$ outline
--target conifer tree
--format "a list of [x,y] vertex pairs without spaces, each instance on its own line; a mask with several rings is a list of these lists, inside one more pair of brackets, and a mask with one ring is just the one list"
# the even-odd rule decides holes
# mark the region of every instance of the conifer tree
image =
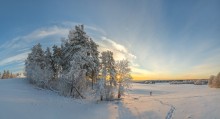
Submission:
[[[75,27],[75,29],[71,30],[70,31],[68,37],[68,38],[64,43],[62,50],[63,56],[63,72],[62,70],[64,78],[68,78],[70,81],[75,83],[71,83],[71,96],[73,94],[72,91],[72,89],[78,87],[79,82],[81,82],[80,84],[86,87],[81,88],[76,90],[82,90],[83,90],[87,88],[87,86],[86,84],[88,80],[84,80],[88,77],[92,79],[92,85],[94,80],[93,79],[97,77],[98,73],[98,66],[99,64],[97,47],[98,47],[92,40],[92,39],[87,36],[85,30],[84,32],[84,26],[82,25],[80,25]],[[75,65],[77,68],[77,70],[72,68]],[[79,77],[81,77],[81,80],[79,80]],[[78,92],[76,93],[80,93],[82,92]]]
[[32,83],[36,83],[37,85],[44,86],[45,84],[44,74],[44,70],[46,65],[45,59],[44,52],[42,48],[40,43],[36,45],[31,49],[31,53],[29,53],[26,61],[25,62],[25,69],[27,74],[27,78],[30,79],[31,84]]
[[56,80],[57,80],[62,68],[62,52],[61,48],[57,47],[59,46],[54,45],[53,48],[52,63],[52,67],[54,74],[53,78]]
[[46,85],[48,85],[49,81],[53,79],[54,77],[53,78],[54,75],[52,63],[53,63],[52,58],[52,53],[50,52],[50,48],[47,47],[46,52],[45,50],[45,55],[44,59],[45,65],[46,63],[44,70],[44,78],[46,81]]
[[6,71],[4,70],[2,77],[2,79],[6,79],[7,77]]

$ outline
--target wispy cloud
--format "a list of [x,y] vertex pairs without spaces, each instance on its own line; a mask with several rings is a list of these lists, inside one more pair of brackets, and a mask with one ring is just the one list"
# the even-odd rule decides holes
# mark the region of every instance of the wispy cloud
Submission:
[[69,30],[69,29],[56,26],[53,26],[51,27],[38,29],[34,31],[26,36],[25,36],[21,38],[27,41],[32,40],[34,40],[40,39],[50,36],[55,36],[53,35],[60,36],[66,36]]
[[[35,42],[37,41],[35,40],[41,40],[48,37],[53,36],[57,36],[58,38],[59,39],[64,36],[67,36],[69,30],[68,28],[64,28],[56,26],[53,26],[49,27],[45,27],[37,29],[32,32],[28,34],[23,36],[19,36],[1,45],[0,48],[19,48],[25,45],[27,46],[32,43]],[[58,39],[53,39],[56,40]]]
[[115,48],[114,49],[119,51],[122,52],[127,53],[128,51],[127,50],[123,45],[119,44],[112,40],[105,37],[102,37],[102,40],[107,43],[104,44],[108,44],[112,46],[109,47]]
[[[97,33],[100,34],[105,35],[108,33],[104,32],[106,31],[101,28],[97,26],[87,25],[89,24],[84,24],[79,22],[65,21],[61,23],[56,23],[64,27],[71,28],[72,28],[76,25],[83,24],[85,28],[85,29],[90,31],[89,34],[92,34],[91,32],[95,32],[97,35]],[[93,36],[94,35],[96,34],[93,34]]]
[[126,59],[130,61],[132,67],[136,67],[140,66],[136,63],[135,62],[135,61],[137,58],[135,55],[130,52],[129,51],[124,45],[120,44],[113,40],[105,37],[101,37],[101,39],[102,40],[98,41],[99,47],[100,45],[99,49],[100,51],[104,51],[109,50],[113,52],[115,60],[119,60]]
[[[21,36],[19,36],[11,40],[9,40],[0,46],[0,56],[1,54],[0,63],[0,71],[6,68],[11,68],[11,65],[13,65],[16,67],[23,67],[19,64],[24,63],[24,62],[27,57],[27,55],[33,45],[37,43],[41,43],[44,47],[49,46],[55,44],[57,44],[58,40],[60,44],[60,41],[61,37],[66,37],[69,31],[69,28],[64,27],[60,27],[56,25],[53,26],[45,27],[44,27],[37,29],[36,29],[29,33],[25,35]],[[16,68],[19,69],[23,69],[21,68]]]
[[2,60],[0,60],[0,66],[2,66],[10,64],[17,62],[19,63],[24,61],[26,59],[29,52],[25,52],[14,56],[12,56]]

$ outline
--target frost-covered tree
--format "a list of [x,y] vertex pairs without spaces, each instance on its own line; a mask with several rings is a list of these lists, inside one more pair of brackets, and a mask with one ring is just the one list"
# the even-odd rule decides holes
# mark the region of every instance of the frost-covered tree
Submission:
[[101,78],[99,82],[99,86],[98,91],[100,93],[100,97],[102,101],[103,97],[105,97],[106,100],[112,100],[114,97],[114,95],[116,87],[116,76],[115,63],[113,56],[113,52],[109,51],[104,51],[106,52],[102,52],[101,55],[100,60],[101,58],[100,68],[101,66]]
[[2,75],[2,79],[6,79],[7,78],[5,69]]
[[85,49],[85,48],[88,44],[87,45],[88,41],[88,37],[84,34],[86,34],[83,29],[83,26],[75,26],[75,29],[70,30],[69,32],[68,39],[65,40],[63,44],[64,44],[64,47],[62,48],[63,56],[63,70],[67,70],[71,67],[70,65],[71,60],[72,62],[73,57],[75,54],[77,52],[83,48]]
[[209,88],[210,87],[212,87],[213,81],[215,78],[215,76],[213,75],[211,75],[208,81]]
[[62,79],[64,86],[63,84],[61,89],[62,91],[66,96],[69,93],[70,96],[78,98],[76,97],[79,97],[84,98],[84,94],[87,88],[86,71],[85,69],[81,68],[84,63],[80,60],[82,60],[82,57],[79,55],[73,55],[76,57],[70,62],[70,66],[71,66],[69,70],[65,70],[65,72],[63,72],[63,79]]
[[8,70],[4,70],[3,74],[1,76],[1,72],[0,74],[0,78],[3,79],[13,78],[13,76],[12,72],[11,72]]
[[62,58],[62,52],[61,48],[57,47],[59,46],[54,45],[53,48],[52,63],[52,67],[54,74],[53,78],[56,80],[57,80],[62,70],[62,61],[63,63]]
[[220,88],[220,71],[213,82],[213,85],[214,83],[216,88]]
[[[87,88],[87,81],[92,78],[92,83],[96,78],[98,74],[99,63],[98,54],[97,48],[98,46],[92,39],[87,36],[85,31],[83,25],[80,25],[75,27],[75,29],[69,31],[68,39],[64,41],[62,49],[63,57],[62,56],[63,62],[62,69],[63,67],[62,75],[65,81],[66,80],[70,80],[71,84],[70,94],[73,96],[77,96],[77,92],[80,97],[79,93],[82,95],[82,94]],[[79,84],[83,85],[80,87],[77,85]],[[74,69],[73,67],[77,67],[77,70],[76,68]],[[76,93],[72,92],[75,91]],[[77,90],[73,90],[74,89],[75,89]]]
[[125,89],[127,89],[131,87],[131,82],[132,78],[130,72],[131,74],[131,70],[129,66],[129,61],[127,60],[119,60],[121,61],[117,61],[115,66],[116,68],[117,75],[118,89],[118,98],[122,97],[120,96],[124,94]]
[[44,58],[45,65],[44,69],[42,69],[44,72],[43,78],[44,78],[46,86],[49,87],[49,82],[54,79],[53,64],[52,54],[50,50],[50,48],[47,48],[44,54],[45,55]]
[[97,92],[99,96],[100,94],[100,100],[102,101],[105,95],[105,92],[106,88],[105,90],[106,84],[105,83],[105,79],[103,77],[99,80],[98,85],[98,87]]
[[209,87],[214,88],[220,88],[220,73],[218,73],[217,76],[210,76],[209,81],[208,83]]
[[90,38],[87,36],[85,31],[84,30],[84,26],[82,25],[78,25],[80,26],[75,26],[75,29],[69,31],[68,39],[62,44],[64,44],[62,49],[63,55],[63,70],[69,69],[70,67],[70,63],[73,59],[74,58],[73,56],[79,52],[82,52],[79,54],[83,57],[82,60],[84,60],[86,62],[83,67],[85,70],[86,68],[86,76],[94,80],[98,76],[99,62],[98,55],[99,53],[97,49],[98,45]]
[[53,64],[52,55],[52,54],[49,48],[47,48],[45,52],[43,50],[41,46],[41,44],[37,44],[31,49],[31,53],[28,54],[28,57],[26,61],[25,62],[25,69],[27,74],[27,78],[31,81],[30,82],[44,88],[50,88],[49,83],[53,78],[54,73],[53,71],[53,67],[52,62]]
[[31,50],[31,53],[29,53],[26,61],[25,62],[25,69],[27,74],[27,78],[31,81],[30,82],[43,87],[46,85],[47,81],[48,80],[43,78],[45,78],[45,72],[44,70],[46,65],[44,52],[41,46],[41,44],[39,44],[35,45]]
[[99,73],[99,63],[100,65],[99,58],[98,46],[90,37],[89,42],[87,47],[89,50],[89,52],[87,52],[87,57],[91,58],[90,59],[90,61],[88,63],[87,72],[87,76],[91,78],[92,80],[92,88],[93,90],[93,86],[96,81],[97,78]]

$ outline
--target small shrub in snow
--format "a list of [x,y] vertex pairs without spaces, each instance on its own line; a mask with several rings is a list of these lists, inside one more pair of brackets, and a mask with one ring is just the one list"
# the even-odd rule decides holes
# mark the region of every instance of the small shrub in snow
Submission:
[[217,76],[212,76],[214,75],[210,76],[208,83],[209,87],[214,88],[220,88],[220,73],[218,73]]

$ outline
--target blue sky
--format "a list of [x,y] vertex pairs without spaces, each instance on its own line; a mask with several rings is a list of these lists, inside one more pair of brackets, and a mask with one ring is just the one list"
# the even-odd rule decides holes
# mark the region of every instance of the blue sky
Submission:
[[86,28],[86,32],[100,45],[100,51],[109,49],[114,52],[116,60],[126,58],[131,61],[132,73],[135,78],[140,79],[173,79],[207,78],[211,75],[220,72],[220,46],[220,1],[218,0],[129,0],[81,0],[77,1],[71,0],[36,0],[38,1],[22,0],[18,1],[14,0],[1,0],[0,3],[0,57],[0,71],[8,69],[14,72],[20,72],[24,71],[24,61],[31,47],[35,44],[39,42],[45,47],[55,44],[61,44],[60,39],[66,37],[69,29],[78,24],[84,24]]

